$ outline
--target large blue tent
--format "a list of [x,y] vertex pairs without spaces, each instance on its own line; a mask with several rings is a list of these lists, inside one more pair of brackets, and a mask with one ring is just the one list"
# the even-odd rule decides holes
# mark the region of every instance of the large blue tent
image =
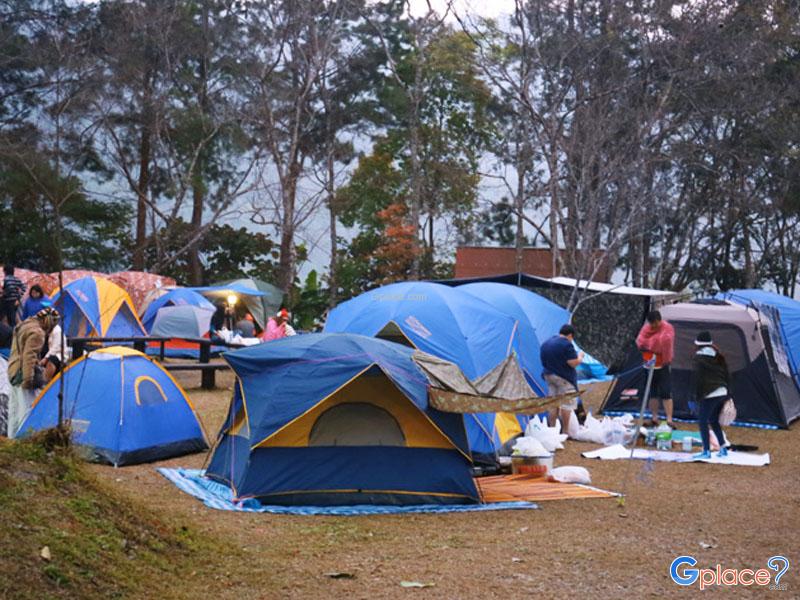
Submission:
[[778,326],[773,329],[779,331],[779,339],[773,339],[773,351],[783,348],[791,375],[800,391],[800,301],[768,291],[751,289],[738,289],[718,294],[718,298],[748,306],[752,306],[769,317],[772,322]]
[[[530,326],[520,323],[481,300],[456,288],[428,282],[402,282],[385,286],[362,294],[341,304],[330,312],[324,330],[331,333],[342,332],[381,337],[409,344],[421,350],[457,364],[468,378],[474,379],[487,373],[499,364],[512,352],[520,353],[520,330]],[[504,415],[500,423],[495,413],[470,415],[465,422],[472,455],[494,456],[498,449],[516,434],[522,431],[523,422],[514,423]],[[525,338],[536,336],[529,331]]]
[[233,398],[206,473],[210,477],[231,487],[237,499],[255,497],[269,504],[310,505],[469,503],[478,502],[478,494],[471,476],[469,450],[461,415],[439,412],[427,403],[428,380],[412,360],[413,350],[395,343],[357,335],[317,333],[287,338],[224,354],[237,377]]
[[[70,420],[74,443],[88,450],[92,458],[119,466],[164,459],[206,449],[207,445],[201,426],[184,391],[164,369],[141,353],[125,347],[111,347],[95,351],[76,360],[63,371],[63,416]],[[19,436],[56,426],[58,422],[58,395],[62,385],[56,377],[38,396],[29,415],[20,428]]]
[[214,305],[199,293],[191,289],[185,288],[175,288],[152,301],[148,306],[142,317],[142,323],[147,331],[151,333],[158,311],[162,308],[173,306],[193,306],[205,309],[214,310]]
[[523,288],[503,283],[483,282],[461,285],[458,289],[483,300],[519,322],[529,326],[520,328],[520,365],[535,389],[543,395],[547,389],[542,374],[542,367],[540,359],[540,348],[542,343],[557,333],[562,325],[569,322],[570,315],[568,311],[548,300]]

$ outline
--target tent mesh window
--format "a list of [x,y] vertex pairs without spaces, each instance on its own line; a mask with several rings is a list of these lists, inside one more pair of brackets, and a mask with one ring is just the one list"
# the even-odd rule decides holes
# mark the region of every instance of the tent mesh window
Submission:
[[135,385],[136,400],[138,405],[146,406],[159,404],[167,401],[166,395],[159,384],[151,378],[144,376],[137,378]]
[[386,410],[372,404],[360,402],[352,402],[333,406],[320,415],[313,426],[309,435],[309,446],[406,446],[406,440],[402,430],[396,419]]
[[696,323],[688,321],[673,321],[673,324],[679,323],[681,327],[676,327],[676,332],[673,368],[689,371],[693,370],[693,358],[699,347],[693,343],[700,331],[709,331],[716,346],[725,349],[723,353],[729,369],[732,373],[745,369],[750,363],[747,342],[743,332],[737,326],[722,324]]

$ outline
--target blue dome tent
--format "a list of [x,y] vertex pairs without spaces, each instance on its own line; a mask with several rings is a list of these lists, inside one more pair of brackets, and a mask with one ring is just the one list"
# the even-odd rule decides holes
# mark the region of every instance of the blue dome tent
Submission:
[[[64,380],[63,414],[71,423],[74,443],[87,449],[93,459],[119,466],[159,460],[203,450],[208,447],[200,424],[184,391],[164,369],[141,353],[125,347],[112,347],[97,350],[73,362],[60,375]],[[58,376],[44,389],[34,402],[31,412],[20,428],[20,436],[56,426],[58,417],[58,396],[60,385]]]
[[229,485],[237,499],[256,498],[267,504],[300,505],[475,503],[480,499],[472,478],[468,444],[461,415],[441,412],[428,405],[428,380],[412,360],[413,350],[387,341],[355,335],[317,333],[286,338],[224,354],[238,378],[227,417],[205,474],[214,480]]
[[[384,338],[406,344],[456,364],[469,379],[475,379],[487,373],[503,361],[509,354],[520,350],[520,329],[527,327],[471,295],[454,288],[430,282],[403,282],[385,286],[362,294],[337,306],[329,315],[324,330],[331,333],[344,332]],[[524,430],[525,418],[503,413],[472,414],[465,422],[470,446],[475,458],[488,457],[491,463],[495,454],[505,443]]]
[[[457,288],[485,301],[517,321],[528,326],[520,328],[520,364],[529,381],[534,389],[544,395],[547,388],[542,375],[542,366],[540,360],[540,347],[547,340],[558,333],[562,325],[570,322],[571,318],[569,311],[541,296],[524,288],[504,283],[488,282],[477,282],[462,285]],[[578,368],[578,377],[582,380],[589,380],[606,377],[606,367],[587,353],[584,361]]]
[[214,311],[214,305],[199,293],[190,289],[184,288],[175,288],[154,300],[149,304],[142,317],[142,323],[147,331],[151,333],[158,311],[163,308],[173,306],[193,306]]

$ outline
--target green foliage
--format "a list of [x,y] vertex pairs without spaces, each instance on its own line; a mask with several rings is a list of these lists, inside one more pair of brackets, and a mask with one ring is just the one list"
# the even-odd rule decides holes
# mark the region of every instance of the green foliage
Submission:
[[308,273],[302,289],[296,288],[293,295],[293,316],[296,327],[306,331],[312,330],[321,326],[324,314],[327,308],[328,299],[326,290],[321,287],[317,272],[313,270]]
[[48,272],[58,268],[58,233],[56,225],[55,204],[61,199],[62,239],[64,264],[66,268],[76,267],[112,271],[125,267],[130,246],[129,225],[131,214],[130,207],[119,201],[94,199],[83,191],[81,182],[75,177],[58,177],[52,166],[40,156],[30,155],[21,160],[0,160],[0,221],[4,225],[0,229],[0,253],[5,260],[26,268]]
[[[274,281],[278,255],[278,249],[272,240],[263,233],[251,231],[243,227],[237,228],[227,224],[214,224],[209,227],[200,244],[200,253],[204,268],[203,276],[205,284],[244,277],[254,277],[269,282]],[[186,246],[191,234],[191,226],[178,218],[169,229],[163,229],[158,233],[159,242],[167,244],[161,253],[177,258],[158,267],[160,273],[174,278],[180,283],[186,283],[189,266],[187,253],[178,254]],[[151,245],[149,261],[156,263],[154,246]],[[304,256],[302,249],[299,256]]]

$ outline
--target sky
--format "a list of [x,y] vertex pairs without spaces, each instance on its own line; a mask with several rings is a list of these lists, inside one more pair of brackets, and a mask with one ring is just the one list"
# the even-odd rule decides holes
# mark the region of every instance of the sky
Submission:
[[[462,14],[467,13],[478,14],[485,17],[496,17],[501,14],[514,12],[515,0],[451,0],[453,8],[457,13]],[[441,14],[446,8],[448,0],[410,0],[412,14],[417,15],[424,14],[427,10],[429,1],[432,7]]]

